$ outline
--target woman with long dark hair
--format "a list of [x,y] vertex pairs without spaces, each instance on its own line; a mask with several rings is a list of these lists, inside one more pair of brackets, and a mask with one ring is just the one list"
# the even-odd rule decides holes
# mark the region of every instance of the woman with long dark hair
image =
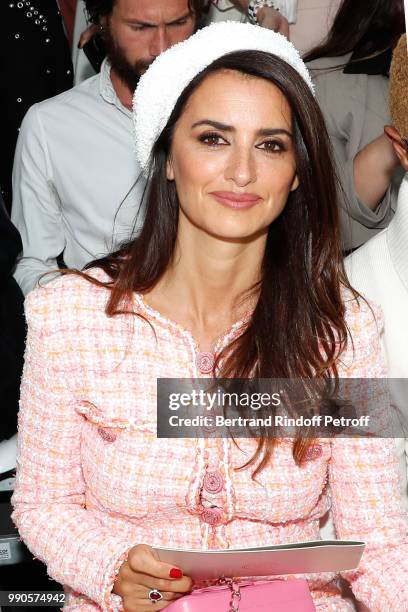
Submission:
[[304,56],[315,82],[318,100],[323,112],[334,149],[339,173],[344,192],[340,192],[342,238],[345,250],[356,248],[389,224],[395,210],[399,186],[402,178],[401,172],[397,171],[399,164],[391,143],[384,133],[384,126],[390,123],[388,96],[389,80],[388,76],[392,51],[405,29],[403,0],[343,0],[326,39]]
[[[151,546],[208,549],[254,546],[310,540],[318,538],[319,520],[329,506],[326,483],[330,483],[335,526],[339,538],[365,539],[367,546],[359,569],[347,575],[356,596],[372,610],[391,609],[397,591],[402,605],[408,606],[406,525],[400,499],[397,462],[393,441],[370,439],[293,439],[268,435],[240,439],[238,444],[228,438],[156,439],[157,379],[171,377],[308,378],[374,377],[383,375],[375,310],[358,298],[345,279],[339,234],[336,180],[324,122],[312,92],[312,82],[296,51],[284,37],[250,25],[225,23],[211,26],[160,56],[142,78],[135,94],[136,152],[148,178],[145,221],[140,235],[115,253],[89,265],[84,272],[70,272],[27,297],[29,333],[19,421],[19,463],[13,518],[32,552],[47,563],[49,574],[67,587],[67,610],[111,610],[120,605],[130,612],[164,608],[191,588],[191,580],[179,569],[159,561]],[[308,575],[309,587],[318,610],[351,610],[336,585],[336,574]]]

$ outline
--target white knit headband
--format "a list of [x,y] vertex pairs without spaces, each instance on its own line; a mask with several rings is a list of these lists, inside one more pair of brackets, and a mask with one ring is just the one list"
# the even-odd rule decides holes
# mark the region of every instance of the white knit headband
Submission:
[[229,21],[214,23],[202,29],[186,40],[173,46],[157,57],[140,80],[133,97],[133,116],[136,144],[136,155],[144,174],[148,175],[150,156],[155,143],[167,123],[179,97],[189,83],[212,62],[226,54],[242,50],[256,50],[270,53],[279,57],[292,66],[305,81],[314,94],[314,87],[306,67],[295,47],[282,35],[265,28],[249,24]]

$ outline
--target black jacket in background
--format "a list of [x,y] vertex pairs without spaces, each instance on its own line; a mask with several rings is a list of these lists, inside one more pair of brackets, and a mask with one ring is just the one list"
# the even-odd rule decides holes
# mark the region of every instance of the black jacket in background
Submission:
[[15,147],[21,122],[28,109],[35,103],[54,96],[72,87],[73,83],[73,72],[70,49],[65,33],[63,23],[56,0],[0,0],[0,127],[1,141],[0,184],[7,209],[10,213],[12,200],[11,181]]
[[23,306],[24,302],[23,294],[12,276],[15,260],[22,248],[21,240],[18,231],[10,221],[2,199],[0,197],[0,441],[11,437],[17,430],[17,420],[20,380],[22,371],[25,340],[25,323]]

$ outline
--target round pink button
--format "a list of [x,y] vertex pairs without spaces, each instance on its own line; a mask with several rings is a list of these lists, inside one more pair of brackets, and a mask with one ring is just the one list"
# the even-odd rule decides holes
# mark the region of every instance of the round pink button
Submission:
[[213,494],[219,493],[223,488],[224,481],[221,473],[217,470],[215,471],[210,471],[205,474],[204,480],[203,484],[206,491]]
[[207,374],[212,373],[214,365],[214,357],[212,353],[208,352],[202,352],[197,355],[196,362],[197,367],[199,371],[203,374]]
[[201,516],[202,520],[207,523],[213,526],[214,526],[220,523],[222,518],[222,509],[217,507],[212,507],[214,508],[208,508],[204,510]]
[[312,461],[318,458],[322,455],[322,448],[320,444],[313,444],[312,446],[308,448],[305,459],[308,461]]

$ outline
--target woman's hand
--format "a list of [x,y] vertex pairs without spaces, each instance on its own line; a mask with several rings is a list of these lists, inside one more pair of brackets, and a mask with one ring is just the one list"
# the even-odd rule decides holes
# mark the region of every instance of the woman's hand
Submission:
[[399,160],[390,141],[389,135],[382,134],[359,151],[355,157],[353,163],[355,191],[359,200],[371,210],[375,210],[381,202],[391,183],[394,173],[399,166]]
[[157,555],[153,549],[146,545],[137,545],[130,550],[127,561],[122,564],[114,584],[112,592],[122,597],[124,612],[152,612],[152,603],[148,597],[149,591],[156,588],[163,595],[163,599],[154,604],[154,610],[161,610],[165,608],[172,602],[190,591],[192,586],[191,578],[184,576],[180,570],[166,563],[159,561]]
[[408,171],[408,151],[403,140],[400,135],[398,131],[392,126],[385,126],[384,131],[387,136],[391,142],[395,152],[399,160],[401,165],[407,173]]
[[266,28],[273,30],[282,34],[289,39],[289,24],[286,18],[278,11],[270,7],[261,7],[257,12],[257,19],[260,26]]

